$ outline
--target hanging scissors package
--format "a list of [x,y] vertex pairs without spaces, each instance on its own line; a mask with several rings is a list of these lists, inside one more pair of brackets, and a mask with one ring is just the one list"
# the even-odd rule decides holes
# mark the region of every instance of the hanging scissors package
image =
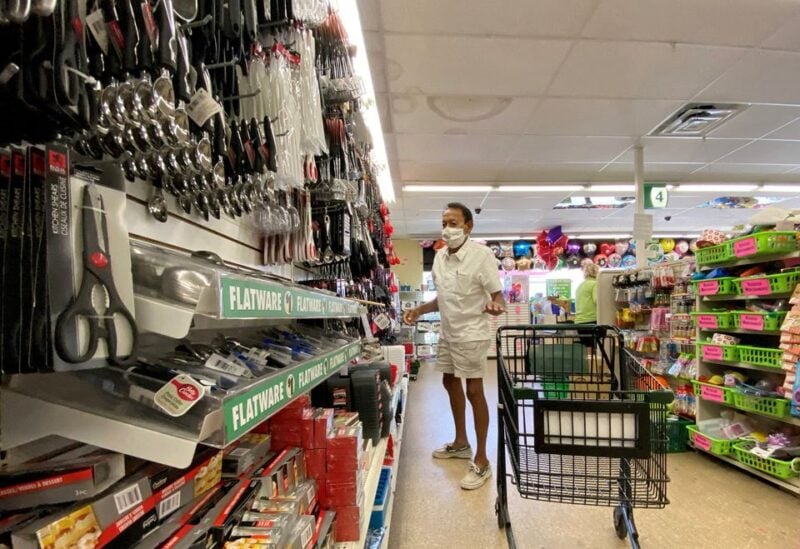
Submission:
[[72,171],[68,149],[55,146],[47,149],[46,212],[47,268],[51,331],[54,346],[53,369],[59,371],[101,366],[107,363],[123,364],[135,357],[138,339],[138,333],[133,313],[133,293],[129,241],[125,214],[126,200],[122,178],[112,170],[106,170],[101,177],[91,172]]

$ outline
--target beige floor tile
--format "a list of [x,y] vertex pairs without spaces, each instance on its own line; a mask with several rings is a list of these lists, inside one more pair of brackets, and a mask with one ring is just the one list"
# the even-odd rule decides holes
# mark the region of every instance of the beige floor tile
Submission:
[[[507,547],[504,532],[498,529],[494,511],[496,491],[494,478],[486,487],[474,492],[463,492],[458,484],[467,467],[467,460],[433,460],[430,451],[452,439],[453,432],[448,403],[438,374],[425,364],[417,381],[411,383],[389,547],[393,549],[450,548],[476,549]],[[696,549],[800,548],[800,500],[738,470],[703,455],[685,453],[669,456],[669,470],[672,481],[669,487],[670,505],[662,510],[636,510],[641,546],[646,549],[673,549],[690,545]],[[627,542],[617,539],[612,526],[612,509],[578,506],[523,500],[509,483],[509,508],[517,545],[520,549],[627,548]],[[492,426],[489,437],[491,454],[496,446],[496,377],[493,370],[486,383],[492,414]]]

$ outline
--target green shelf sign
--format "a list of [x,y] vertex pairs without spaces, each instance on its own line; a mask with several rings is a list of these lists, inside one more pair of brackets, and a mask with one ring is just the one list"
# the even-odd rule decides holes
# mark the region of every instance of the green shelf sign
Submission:
[[221,276],[220,308],[223,318],[230,319],[274,318],[317,318],[352,317],[360,315],[362,306],[353,301],[323,294],[315,291],[287,287],[280,284],[257,280],[240,278],[233,276]]
[[345,347],[308,361],[285,372],[269,377],[251,388],[226,400],[223,405],[226,437],[226,443],[230,443],[248,432],[288,403],[296,397],[309,391],[323,380],[360,355],[361,349],[360,342],[354,342]]
[[546,281],[546,292],[548,297],[557,296],[564,299],[572,299],[572,281],[569,279],[551,279]]
[[669,191],[665,184],[645,183],[644,186],[644,209],[663,209],[668,206],[669,196]]

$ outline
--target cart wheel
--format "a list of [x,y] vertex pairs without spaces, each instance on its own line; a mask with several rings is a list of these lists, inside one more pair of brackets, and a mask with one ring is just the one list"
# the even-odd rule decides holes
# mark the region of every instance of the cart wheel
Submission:
[[625,524],[622,508],[619,506],[614,508],[613,517],[614,523],[614,527],[618,538],[623,539],[627,538],[627,528]]
[[495,505],[495,511],[497,516],[498,524],[498,529],[504,529],[509,523],[499,497],[497,497]]

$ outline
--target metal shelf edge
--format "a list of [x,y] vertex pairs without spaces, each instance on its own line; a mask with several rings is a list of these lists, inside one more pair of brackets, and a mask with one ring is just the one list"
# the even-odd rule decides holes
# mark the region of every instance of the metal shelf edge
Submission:
[[711,264],[709,265],[698,266],[698,269],[702,271],[709,271],[717,268],[743,266],[767,262],[796,258],[800,257],[800,250],[796,250],[791,252],[786,252],[764,255],[757,255],[747,258]]
[[697,451],[730,464],[744,471],[776,485],[792,493],[797,496],[800,496],[800,480],[793,482],[789,482],[772,476],[750,467],[728,456],[722,456],[711,453],[698,448],[689,443],[689,446]]

